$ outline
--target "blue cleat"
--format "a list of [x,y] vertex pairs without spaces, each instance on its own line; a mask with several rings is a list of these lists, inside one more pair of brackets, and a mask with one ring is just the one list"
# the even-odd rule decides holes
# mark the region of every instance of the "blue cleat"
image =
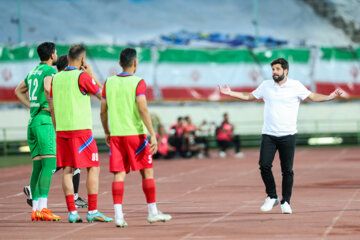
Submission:
[[79,223],[83,222],[82,218],[76,213],[76,214],[69,213],[69,218],[68,218],[70,223]]
[[91,223],[95,221],[102,222],[112,222],[113,220],[114,219],[104,216],[101,212],[97,211],[97,212],[92,214],[88,213],[86,218],[89,223]]

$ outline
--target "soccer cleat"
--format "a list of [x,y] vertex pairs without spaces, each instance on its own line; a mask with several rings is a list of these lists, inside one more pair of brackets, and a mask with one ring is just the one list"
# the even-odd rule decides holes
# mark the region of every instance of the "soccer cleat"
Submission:
[[73,213],[69,213],[68,221],[71,223],[79,223],[83,222],[82,218],[77,214],[79,213],[71,214]]
[[112,222],[113,220],[112,218],[108,217],[107,217],[100,212],[98,210],[96,213],[90,214],[88,211],[87,218],[86,216],[88,222],[91,223],[95,221],[102,222]]
[[123,219],[125,218],[115,218],[115,226],[117,227],[124,228],[128,226],[127,222]]
[[287,204],[289,203],[285,201],[282,205],[281,203],[281,210],[283,214],[292,214],[292,210],[289,204]]
[[267,197],[265,200],[264,204],[260,207],[261,211],[266,212],[272,210],[272,208],[279,204],[279,199],[277,198],[273,198]]
[[33,221],[37,221],[42,220],[43,217],[42,216],[41,212],[37,210],[36,211],[32,211],[31,216],[31,220]]
[[60,221],[61,219],[61,217],[53,214],[50,209],[43,208],[41,211],[42,217],[43,217],[42,220],[45,221]]
[[75,204],[77,208],[86,208],[88,207],[88,203],[79,197],[75,200]]
[[32,208],[32,198],[31,193],[30,186],[25,186],[23,190],[25,195],[27,196],[27,204],[31,206]]
[[163,212],[158,211],[158,214],[156,215],[148,215],[147,221],[150,223],[153,223],[161,221],[161,222],[165,222],[171,220],[171,215],[162,213]]

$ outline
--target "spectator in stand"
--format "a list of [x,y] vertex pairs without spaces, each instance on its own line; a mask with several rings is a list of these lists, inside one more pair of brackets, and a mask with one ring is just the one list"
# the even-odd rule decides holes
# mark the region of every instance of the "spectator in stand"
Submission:
[[205,155],[202,152],[203,148],[197,142],[196,132],[197,128],[192,122],[190,116],[187,116],[184,118],[186,122],[184,126],[183,139],[183,148],[185,152],[185,157],[191,157],[196,155],[200,158],[201,158]]
[[223,121],[216,131],[216,137],[219,148],[220,148],[219,155],[221,158],[225,158],[227,156],[226,151],[229,147],[234,147],[235,149],[235,156],[241,159],[244,155],[240,150],[241,143],[240,139],[238,135],[234,135],[234,129],[233,125],[229,122],[229,117],[227,113],[224,113],[223,117]]
[[174,157],[175,155],[175,147],[169,144],[169,138],[167,133],[163,125],[159,124],[158,127],[158,132],[156,136],[157,137],[158,145],[158,152],[154,155],[153,156],[154,159],[169,159]]
[[213,135],[214,130],[211,125],[208,124],[206,120],[203,120],[203,121],[197,129],[196,132],[196,137],[197,135],[196,142],[204,149],[204,153],[205,157],[209,157],[210,156],[208,150],[209,149],[208,142],[208,136],[209,138],[212,134]]
[[183,144],[183,140],[184,124],[184,120],[182,117],[178,117],[177,122],[171,125],[169,128],[171,135],[169,139],[169,143],[176,148],[176,155],[179,156],[184,156],[184,149],[182,148]]

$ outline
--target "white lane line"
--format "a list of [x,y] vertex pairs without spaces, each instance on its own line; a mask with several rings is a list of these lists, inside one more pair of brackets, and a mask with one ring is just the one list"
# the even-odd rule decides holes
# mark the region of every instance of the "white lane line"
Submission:
[[[234,213],[244,207],[249,207],[250,203],[260,201],[263,199],[260,197],[258,198],[250,201],[246,204],[233,210],[234,211],[229,212],[222,216],[214,219],[209,222],[198,228],[193,232],[186,235],[182,238],[179,240],[186,240],[184,239],[194,238],[193,234],[194,235],[210,225],[219,221]],[[311,171],[315,171],[314,170],[318,169],[324,165],[335,160],[337,157],[345,153],[346,153],[347,149],[343,149],[343,150],[339,152],[339,153],[328,159],[324,162],[317,165],[313,167]],[[257,169],[254,169],[254,170],[246,172],[242,172],[242,173],[237,175],[236,177],[243,175],[247,175],[251,172],[257,171]],[[304,177],[306,174],[310,172],[310,171],[307,171],[298,176],[298,178]],[[226,181],[227,179],[228,178],[224,178],[218,181],[215,181],[215,184],[222,181]],[[307,150],[302,150],[304,151],[300,151],[301,154],[307,153]],[[195,190],[191,191],[187,191],[190,193],[194,191]],[[202,186],[203,189],[206,186]],[[207,184],[209,185],[213,185],[214,184]]]
[[[69,234],[71,234],[84,229],[90,227],[94,227],[92,226],[99,224],[97,223],[92,223],[90,224],[86,224],[82,227],[77,228],[71,231],[67,231],[62,234],[56,236],[52,238],[48,238],[48,239],[53,240],[61,238]],[[75,222],[74,224],[76,224]]]
[[0,198],[0,200],[5,199],[12,198],[13,197],[17,197],[25,194],[22,192],[15,194]]
[[19,213],[18,213],[11,215],[8,216],[0,219],[1,220],[5,220],[11,218],[15,216],[21,215],[27,212],[21,212]]
[[354,198],[356,197],[360,190],[359,189],[355,191],[352,196],[348,201],[347,203],[339,213],[338,215],[334,217],[331,223],[324,232],[321,239],[322,240],[326,239],[327,235],[332,231],[337,222],[342,216],[344,214],[345,210],[347,210],[349,205],[352,203]]

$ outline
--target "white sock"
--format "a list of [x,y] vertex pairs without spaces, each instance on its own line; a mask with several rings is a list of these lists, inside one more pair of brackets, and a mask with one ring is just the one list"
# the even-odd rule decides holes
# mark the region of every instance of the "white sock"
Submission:
[[39,202],[39,200],[32,200],[32,210],[34,211],[38,210]]
[[71,214],[78,214],[78,212],[76,211],[70,211]]
[[114,204],[115,218],[116,219],[122,218],[124,217],[122,209],[122,204]]
[[39,209],[40,211],[45,208],[47,209],[47,198],[39,198]]
[[78,193],[74,193],[74,200],[77,200],[78,198]]
[[154,216],[158,214],[158,210],[156,204],[157,203],[149,203],[148,205],[147,203],[148,209],[148,214]]
[[93,214],[98,212],[98,210],[94,210],[92,211],[88,211],[89,214]]

